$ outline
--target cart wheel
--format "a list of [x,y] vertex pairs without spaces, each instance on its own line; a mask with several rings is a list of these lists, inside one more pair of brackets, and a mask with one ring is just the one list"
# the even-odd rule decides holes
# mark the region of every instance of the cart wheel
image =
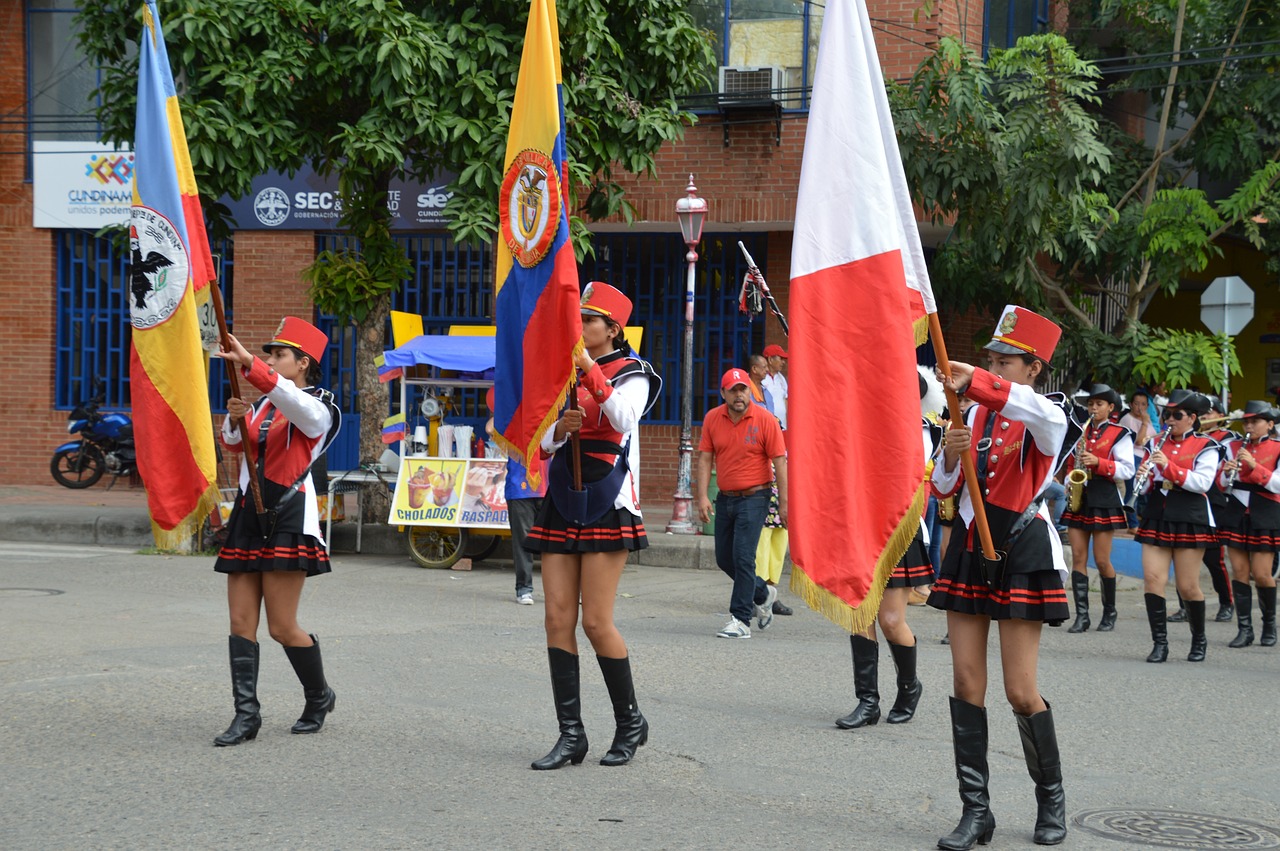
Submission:
[[409,526],[406,537],[409,553],[421,567],[442,569],[451,567],[462,557],[468,536],[466,529],[425,526]]
[[492,555],[498,545],[500,540],[499,536],[479,533],[473,531],[468,533],[467,544],[465,551],[466,556],[476,561],[482,561]]

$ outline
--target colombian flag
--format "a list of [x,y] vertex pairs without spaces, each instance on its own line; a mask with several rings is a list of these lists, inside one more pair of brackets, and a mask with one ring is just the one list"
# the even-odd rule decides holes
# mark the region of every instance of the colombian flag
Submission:
[[499,198],[500,237],[496,254],[496,323],[495,428],[497,441],[532,472],[540,468],[536,461],[542,435],[554,423],[574,375],[573,356],[582,336],[577,264],[569,239],[567,174],[557,21],[554,0],[531,0],[504,164],[504,179]]
[[209,299],[214,270],[158,12],[154,0],[147,0],[142,8],[143,30],[140,46],[133,193],[130,227],[131,260],[128,297],[133,325],[130,377],[138,467],[145,486],[157,546],[164,549],[181,549],[218,501],[212,415],[207,394],[207,361],[201,342],[199,310]]
[[803,155],[792,251],[788,459],[798,473],[789,480],[789,511],[793,569],[791,588],[810,605],[850,632],[860,632],[874,622],[887,580],[918,528],[927,498],[915,348],[927,339],[928,316],[936,310],[890,112],[883,77],[864,0],[828,0],[820,41],[815,80]]

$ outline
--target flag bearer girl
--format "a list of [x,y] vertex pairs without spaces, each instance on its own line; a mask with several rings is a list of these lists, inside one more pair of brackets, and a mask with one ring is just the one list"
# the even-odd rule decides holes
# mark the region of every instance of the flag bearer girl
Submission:
[[[584,351],[576,355],[578,409],[566,409],[541,442],[544,453],[552,454],[546,497],[524,546],[541,554],[548,656],[560,736],[550,752],[530,765],[535,770],[557,769],[568,763],[581,764],[589,746],[581,716],[577,628],[580,604],[582,627],[595,652],[613,705],[616,724],[615,738],[600,764],[613,767],[629,762],[648,736],[649,725],[637,706],[627,645],[614,623],[613,609],[621,574],[629,553],[649,546],[638,504],[639,423],[660,392],[661,381],[649,365],[633,357],[623,334],[633,304],[623,293],[608,284],[593,282],[586,287],[581,300]],[[583,491],[574,490],[570,458],[572,433],[580,434]]]
[[[1023,307],[1007,305],[987,349],[990,370],[952,361],[950,388],[976,401],[965,422],[951,424],[941,462],[934,467],[933,486],[939,498],[960,492],[958,517],[928,604],[947,611],[953,666],[953,696],[950,700],[954,753],[963,811],[957,828],[937,842],[942,849],[966,849],[989,842],[996,826],[988,792],[987,653],[991,621],[999,623],[999,647],[1006,697],[1014,712],[1037,801],[1034,842],[1058,845],[1066,836],[1065,805],[1058,746],[1051,707],[1040,695],[1037,679],[1039,642],[1043,624],[1058,625],[1069,616],[1064,588],[1066,569],[1059,540],[1042,494],[1056,472],[1069,420],[1061,406],[1034,391],[1034,385],[1047,373],[1061,330],[1055,323]],[[992,564],[984,559],[974,524],[974,508],[963,482],[960,459],[963,453],[973,454],[993,542],[1004,558]]]
[[[298,625],[297,612],[305,578],[331,571],[327,548],[321,536],[312,465],[338,433],[341,416],[331,394],[314,386],[320,377],[320,362],[329,342],[327,334],[298,317],[284,317],[273,339],[264,345],[265,359],[253,356],[231,335],[230,348],[216,354],[241,368],[241,375],[264,395],[252,407],[246,399],[227,399],[228,418],[224,419],[221,439],[230,450],[241,452],[240,491],[228,524],[228,536],[215,564],[215,570],[226,574],[230,622],[229,650],[236,716],[226,731],[215,739],[215,746],[235,745],[255,738],[262,724],[257,689],[259,646],[256,640],[260,614],[265,605],[270,636],[281,644],[304,690],[305,706],[291,733],[317,733],[337,700],[325,677],[318,639]],[[265,514],[259,515],[250,494],[249,476],[258,477]],[[233,423],[242,418],[245,425],[243,436]]]

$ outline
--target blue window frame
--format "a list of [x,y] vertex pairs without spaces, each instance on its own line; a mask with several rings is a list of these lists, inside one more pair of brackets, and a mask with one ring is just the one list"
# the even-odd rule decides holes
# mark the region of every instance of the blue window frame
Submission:
[[983,56],[987,57],[992,49],[1011,48],[1020,37],[1047,31],[1049,23],[1049,0],[989,0],[984,6]]
[[[129,379],[131,328],[127,295],[128,248],[106,237],[95,237],[91,232],[75,230],[54,231],[56,260],[55,380],[54,407],[67,410],[92,395],[95,377],[104,380],[105,409],[128,409],[131,403]],[[228,320],[232,316],[233,272],[232,245],[229,240],[214,247]],[[211,403],[215,411],[225,410],[225,370],[214,367],[210,384]]]
[[[663,393],[645,423],[668,424],[679,423],[686,263],[686,247],[677,233],[596,233],[592,239],[596,254],[580,263],[580,280],[601,280],[619,285],[635,302],[631,324],[645,328],[641,355],[652,362],[664,379]],[[718,377],[732,365],[745,366],[748,355],[764,348],[764,318],[749,319],[737,311],[740,286],[747,269],[736,242],[742,240],[759,264],[767,265],[766,234],[704,234],[696,273],[694,371],[694,418],[699,419],[719,402]],[[425,333],[447,333],[450,324],[492,323],[493,264],[491,247],[458,247],[446,233],[398,236],[414,268],[414,277],[393,296],[392,308],[422,315]],[[334,341],[326,358],[324,384],[334,392],[345,412],[354,410],[354,370],[360,353],[350,329],[338,329],[334,316],[320,314],[317,323]],[[317,236],[317,251],[346,246],[348,237],[333,234]],[[390,347],[389,323],[383,345]],[[398,407],[398,398],[391,399],[392,412]]]

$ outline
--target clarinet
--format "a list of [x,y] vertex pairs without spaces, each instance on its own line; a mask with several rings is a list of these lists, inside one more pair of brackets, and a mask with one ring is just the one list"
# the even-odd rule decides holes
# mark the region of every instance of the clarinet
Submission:
[[[1240,467],[1240,463],[1237,455],[1237,465],[1235,469],[1228,471],[1225,477],[1225,486],[1227,490],[1233,489],[1239,477]],[[1246,436],[1242,446],[1242,451],[1248,449],[1252,444],[1253,440],[1251,436]]]
[[[1147,483],[1153,470],[1153,466],[1149,460],[1143,462],[1134,478],[1130,504],[1136,503],[1137,496],[1146,489]],[[1149,457],[1160,451],[1171,433],[1171,425],[1166,425],[1154,442]]]

